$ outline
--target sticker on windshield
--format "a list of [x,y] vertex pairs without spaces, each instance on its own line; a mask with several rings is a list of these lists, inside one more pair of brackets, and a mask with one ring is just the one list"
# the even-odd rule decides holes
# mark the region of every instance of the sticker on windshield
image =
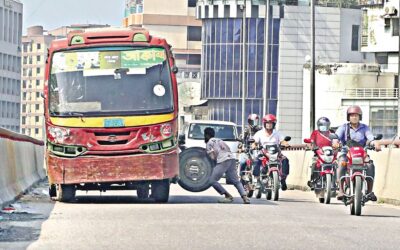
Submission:
[[154,86],[153,91],[155,95],[160,97],[164,96],[166,91],[164,86],[160,84],[158,84]]

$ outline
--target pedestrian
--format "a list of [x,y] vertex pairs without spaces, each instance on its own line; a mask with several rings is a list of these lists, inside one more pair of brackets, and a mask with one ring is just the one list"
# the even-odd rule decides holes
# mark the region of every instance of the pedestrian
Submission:
[[211,157],[210,158],[216,161],[216,165],[213,170],[212,174],[210,178],[210,182],[214,189],[220,194],[226,196],[217,202],[222,203],[229,203],[233,202],[233,196],[227,192],[223,186],[218,182],[225,172],[227,182],[232,183],[236,188],[240,194],[245,204],[250,204],[250,201],[242,184],[239,180],[236,169],[236,161],[228,145],[222,140],[215,137],[215,132],[213,128],[207,127],[204,131],[204,138],[205,138],[207,154]]

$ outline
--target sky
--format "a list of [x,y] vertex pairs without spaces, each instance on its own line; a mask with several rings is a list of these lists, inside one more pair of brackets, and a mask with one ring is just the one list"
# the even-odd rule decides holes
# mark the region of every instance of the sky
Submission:
[[42,25],[46,31],[63,26],[67,26],[73,24],[85,24],[89,23],[100,24],[108,24],[114,26],[121,26],[122,20],[124,16],[124,12],[125,0],[20,0],[23,4],[23,34],[26,34],[27,27],[38,25]]

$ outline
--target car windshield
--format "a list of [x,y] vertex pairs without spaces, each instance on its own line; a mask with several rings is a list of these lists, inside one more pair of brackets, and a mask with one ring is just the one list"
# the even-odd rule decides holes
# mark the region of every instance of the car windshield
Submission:
[[215,137],[226,141],[235,141],[237,137],[235,126],[231,125],[209,124],[198,124],[194,123],[190,125],[188,138],[193,139],[205,140],[204,139],[204,129],[208,127],[210,127],[214,129],[215,133]]
[[171,76],[165,51],[163,48],[127,48],[105,47],[87,50],[79,50],[55,53],[52,60],[49,84],[49,111],[52,116],[99,115],[150,114],[165,113],[173,111],[173,96],[171,84]]

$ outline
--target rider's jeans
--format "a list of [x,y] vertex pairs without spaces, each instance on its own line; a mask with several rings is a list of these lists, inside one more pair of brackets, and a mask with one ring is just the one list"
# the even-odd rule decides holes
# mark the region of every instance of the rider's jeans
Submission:
[[244,169],[245,171],[247,156],[245,153],[241,153],[239,156],[239,163],[240,167],[239,174],[241,177],[243,174]]

